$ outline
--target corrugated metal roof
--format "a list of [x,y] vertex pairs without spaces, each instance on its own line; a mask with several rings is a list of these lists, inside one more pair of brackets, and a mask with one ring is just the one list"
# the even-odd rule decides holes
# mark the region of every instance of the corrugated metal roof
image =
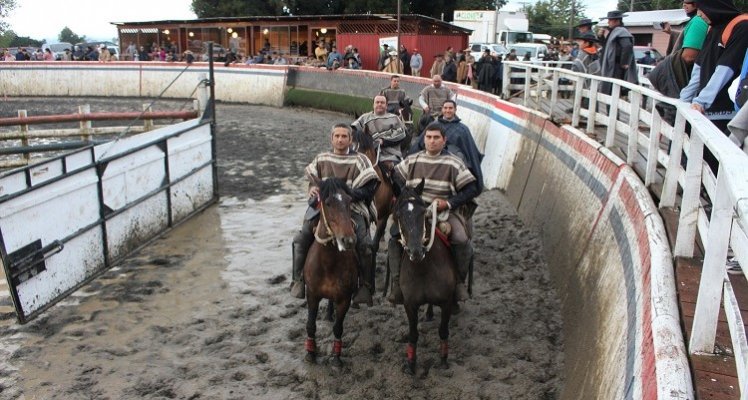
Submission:
[[[228,17],[202,18],[189,20],[171,20],[149,21],[117,22],[111,22],[112,24],[120,26],[125,25],[159,25],[201,23],[229,23],[273,21],[307,21],[330,20],[373,20],[396,21],[396,14],[349,14],[347,15],[314,15],[292,16],[262,16]],[[430,23],[436,24],[447,29],[464,32],[470,34],[472,30],[454,25],[447,22],[423,15],[415,14],[403,14],[400,21],[414,20],[418,20]]]
[[674,9],[672,10],[640,11],[641,12],[626,12],[623,22],[625,26],[650,26],[654,23],[661,22],[668,22],[672,25],[679,25],[690,20],[683,9]]

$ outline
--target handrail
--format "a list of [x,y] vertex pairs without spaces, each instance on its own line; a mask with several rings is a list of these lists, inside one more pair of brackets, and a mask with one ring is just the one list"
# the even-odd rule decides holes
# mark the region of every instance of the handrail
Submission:
[[[546,112],[551,119],[562,120],[591,134],[595,132],[596,125],[606,127],[604,145],[621,153],[628,164],[634,167],[645,165],[642,178],[646,186],[662,184],[658,208],[680,208],[678,228],[673,256],[693,258],[697,232],[706,246],[691,336],[688,348],[691,354],[714,352],[720,301],[724,301],[735,354],[741,393],[748,391],[748,342],[739,309],[727,275],[725,265],[729,248],[743,268],[744,275],[748,269],[748,157],[704,116],[677,99],[667,97],[649,88],[615,79],[584,74],[542,65],[504,61],[503,92],[504,99],[522,93],[521,103],[528,108],[540,109],[542,99],[550,99]],[[559,92],[573,92],[570,120],[558,98]],[[705,148],[714,155],[719,164],[716,175],[703,160]],[[671,106],[674,118],[669,122],[657,112],[657,105]],[[601,83],[611,83],[611,95],[600,93]],[[650,67],[642,67],[637,70],[642,76]],[[624,89],[628,91],[628,97],[620,96]],[[682,160],[682,152],[687,153],[687,160]],[[706,201],[702,187],[710,199]]]

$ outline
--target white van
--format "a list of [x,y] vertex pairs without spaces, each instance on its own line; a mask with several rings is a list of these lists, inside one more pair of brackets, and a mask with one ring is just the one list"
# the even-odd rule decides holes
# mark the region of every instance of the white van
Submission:
[[545,55],[548,54],[548,49],[545,44],[531,43],[518,43],[514,44],[507,46],[509,50],[515,49],[518,60],[523,60],[523,59],[527,53],[530,53],[531,62],[539,64],[542,60]]

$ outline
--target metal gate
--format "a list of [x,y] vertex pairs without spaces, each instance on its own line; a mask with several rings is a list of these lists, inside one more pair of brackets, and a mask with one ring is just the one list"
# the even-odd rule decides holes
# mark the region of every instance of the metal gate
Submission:
[[24,323],[80,287],[164,231],[187,219],[217,200],[217,191],[214,130],[208,112],[203,117],[119,140],[85,148],[0,175],[0,261],[5,272],[19,323]]

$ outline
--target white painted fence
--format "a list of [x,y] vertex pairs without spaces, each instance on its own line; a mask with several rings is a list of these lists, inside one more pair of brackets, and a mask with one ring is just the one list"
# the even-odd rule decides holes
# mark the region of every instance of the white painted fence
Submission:
[[[606,128],[605,146],[620,151],[627,162],[643,171],[645,186],[663,185],[658,207],[680,209],[679,220],[674,257],[693,257],[697,234],[706,247],[689,348],[690,353],[713,353],[720,305],[723,300],[728,319],[736,360],[741,393],[745,397],[748,391],[748,343],[736,299],[726,274],[727,249],[731,249],[746,274],[748,266],[748,157],[703,115],[691,109],[690,105],[662,95],[654,90],[613,79],[575,73],[568,70],[515,62],[504,62],[504,97],[509,96],[511,91],[523,91],[522,102],[526,107],[538,109],[547,104],[542,111],[553,117],[563,108],[559,99],[560,90],[569,89],[573,91],[571,125],[593,133],[598,125]],[[676,107],[676,117],[673,126],[664,121],[654,107],[658,104],[668,104]],[[703,160],[705,147],[715,156],[720,165],[716,176]],[[604,82],[612,83],[612,95],[601,93],[600,86]],[[702,192],[702,186],[711,201],[711,212]],[[627,98],[620,96],[622,87],[629,90]],[[573,83],[565,87],[559,82],[563,78]],[[511,78],[526,80],[522,84],[512,83]],[[682,151],[687,155],[687,161],[681,158]],[[685,131],[690,125],[690,137]]]

